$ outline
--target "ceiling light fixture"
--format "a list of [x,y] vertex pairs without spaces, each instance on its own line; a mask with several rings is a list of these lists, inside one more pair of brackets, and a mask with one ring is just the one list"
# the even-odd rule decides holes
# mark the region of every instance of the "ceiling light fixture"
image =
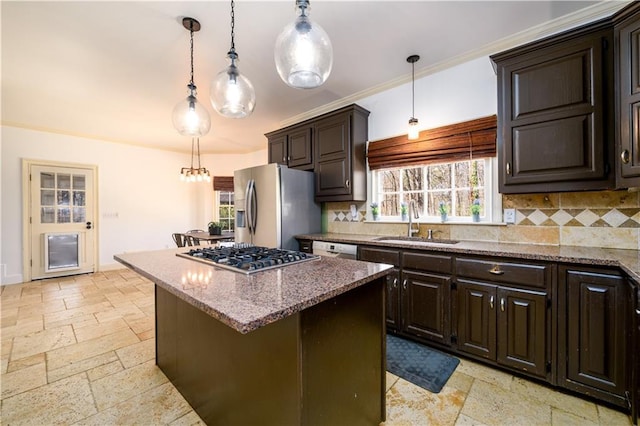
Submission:
[[[211,182],[211,177],[209,171],[205,168],[201,166],[200,159],[199,137],[194,137],[192,138],[191,161],[191,166],[182,168],[180,174],[180,180],[188,182]],[[194,158],[196,154],[196,148],[197,150],[197,162],[198,166],[196,169],[194,166]]]
[[295,88],[310,89],[322,85],[328,77],[331,71],[333,59],[333,51],[331,42],[327,34],[321,26],[310,20],[307,14],[310,8],[310,2],[306,0],[296,0],[296,6],[299,10],[296,20],[285,27],[276,40],[274,56],[277,70],[282,80],[288,85]]
[[240,73],[236,64],[238,60],[238,54],[236,53],[234,40],[235,36],[235,25],[234,2],[235,1],[231,0],[231,47],[227,55],[230,61],[230,65],[218,74],[211,83],[210,92],[210,97],[212,105],[217,112],[224,117],[233,118],[243,118],[249,115],[253,112],[255,105],[255,92],[253,86],[249,80]]
[[178,103],[173,111],[172,117],[173,125],[181,135],[196,137],[203,136],[208,133],[211,124],[209,114],[205,108],[198,102],[196,97],[197,93],[194,81],[193,50],[193,33],[199,31],[201,27],[199,22],[193,18],[185,17],[182,21],[183,26],[190,31],[190,80],[188,84],[188,95],[185,101]]
[[415,116],[415,73],[414,75],[415,68],[415,64],[421,57],[417,55],[412,55],[407,58],[407,62],[412,63],[412,114],[409,120],[408,137],[409,140],[414,140],[419,138],[418,120]]

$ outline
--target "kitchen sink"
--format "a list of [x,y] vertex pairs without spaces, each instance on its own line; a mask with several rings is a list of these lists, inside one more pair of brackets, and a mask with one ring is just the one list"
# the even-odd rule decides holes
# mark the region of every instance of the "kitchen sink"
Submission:
[[384,241],[401,243],[404,242],[430,243],[443,244],[456,244],[460,241],[455,240],[445,239],[441,239],[421,237],[395,236],[386,236],[382,237],[374,238],[374,241]]

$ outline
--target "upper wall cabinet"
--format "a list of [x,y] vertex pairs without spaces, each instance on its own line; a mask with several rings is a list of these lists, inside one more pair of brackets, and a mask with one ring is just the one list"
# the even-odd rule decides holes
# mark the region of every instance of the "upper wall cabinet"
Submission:
[[620,12],[615,24],[616,52],[616,69],[617,83],[619,88],[616,114],[619,116],[616,132],[617,146],[616,164],[618,187],[640,186],[640,2],[635,2]]
[[269,163],[280,163],[292,168],[315,171],[315,199],[319,202],[346,201],[365,201],[367,181],[365,150],[368,137],[368,119],[369,111],[357,105],[353,104],[348,106],[298,124],[266,134],[268,141]]
[[610,20],[605,20],[492,56],[498,75],[498,134],[499,188],[501,193],[516,193],[607,189],[614,187],[613,158],[613,92],[613,26]]

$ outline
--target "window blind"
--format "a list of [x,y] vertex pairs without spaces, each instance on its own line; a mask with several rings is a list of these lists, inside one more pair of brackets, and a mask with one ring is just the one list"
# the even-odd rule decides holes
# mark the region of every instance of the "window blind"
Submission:
[[214,176],[213,181],[213,187],[214,191],[234,192],[234,180],[233,176]]
[[497,116],[493,115],[481,118],[427,130],[421,131],[418,140],[408,140],[406,135],[370,142],[367,155],[370,169],[374,170],[378,169],[411,166],[415,165],[456,161],[472,158],[496,157]]

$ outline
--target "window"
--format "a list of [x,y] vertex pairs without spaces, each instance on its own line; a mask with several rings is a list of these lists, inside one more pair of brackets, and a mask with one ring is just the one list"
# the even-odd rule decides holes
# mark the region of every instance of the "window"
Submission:
[[215,191],[218,195],[218,221],[222,223],[222,231],[233,231],[234,229],[235,210],[234,207],[234,192],[224,191]]
[[480,214],[481,220],[491,220],[491,213],[491,161],[488,157],[479,159],[423,165],[410,167],[381,169],[372,171],[373,179],[373,199],[380,204],[380,214],[383,220],[398,220],[401,213],[401,204],[413,200],[421,217],[426,220],[440,220],[439,206],[442,202],[446,207],[449,219],[464,221],[472,219],[470,208],[476,199],[480,206]]

